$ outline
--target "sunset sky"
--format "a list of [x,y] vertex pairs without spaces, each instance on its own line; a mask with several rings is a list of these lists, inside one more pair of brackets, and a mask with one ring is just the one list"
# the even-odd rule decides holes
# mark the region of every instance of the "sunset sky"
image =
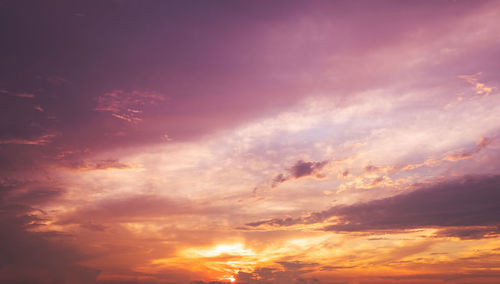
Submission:
[[500,1],[465,0],[405,1],[292,1],[277,0],[153,1],[112,0],[91,1],[50,1],[0,0],[0,284],[96,284],[236,283],[245,284],[347,283],[500,283]]

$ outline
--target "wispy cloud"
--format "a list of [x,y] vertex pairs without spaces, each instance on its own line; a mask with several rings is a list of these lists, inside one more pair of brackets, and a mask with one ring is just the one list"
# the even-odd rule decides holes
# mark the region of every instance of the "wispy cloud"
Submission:
[[33,139],[22,139],[18,138],[6,139],[0,140],[0,144],[11,144],[30,145],[44,145],[52,142],[53,140],[57,135],[55,134],[46,134]]
[[495,136],[491,137],[481,137],[474,148],[467,150],[462,150],[457,153],[451,154],[448,155],[443,158],[443,160],[450,161],[457,161],[471,158],[485,148],[491,144],[500,141],[500,139]]
[[36,96],[36,95],[32,93],[22,92],[21,93],[13,92],[3,89],[1,89],[0,92],[1,94],[5,94],[11,96],[22,98],[34,99]]
[[142,120],[144,106],[154,105],[162,101],[167,100],[165,96],[154,92],[136,91],[126,92],[122,90],[114,90],[103,95],[97,98],[97,105],[95,108],[96,111],[109,112],[113,117],[132,123],[136,123]]
[[488,96],[497,88],[489,86],[486,86],[485,83],[479,82],[479,78],[482,74],[482,72],[480,72],[470,75],[461,75],[457,77],[464,80],[474,86],[477,95],[484,96]]
[[[117,159],[104,159],[106,160],[86,161],[75,161],[69,165],[72,170],[83,171],[108,170],[121,170],[134,168],[134,165],[129,164],[121,162]],[[62,155],[61,158],[65,158]]]
[[35,95],[30,93],[18,93],[13,95],[21,98],[35,98]]

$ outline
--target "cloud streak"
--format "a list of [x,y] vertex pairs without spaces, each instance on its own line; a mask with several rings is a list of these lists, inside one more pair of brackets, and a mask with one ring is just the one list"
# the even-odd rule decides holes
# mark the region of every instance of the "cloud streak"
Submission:
[[110,112],[113,117],[132,123],[136,123],[142,120],[143,107],[157,104],[157,103],[165,100],[165,96],[154,92],[142,92],[138,91],[126,92],[122,90],[113,90],[115,91],[108,92],[97,98],[97,105],[95,108],[96,111],[105,112]]
[[482,96],[488,96],[496,89],[495,87],[487,86],[483,83],[479,82],[478,76],[482,75],[482,71],[472,75],[461,75],[457,77],[461,79],[462,79],[469,83],[469,84],[473,85],[476,90],[476,94]]
[[305,177],[314,177],[318,178],[325,177],[321,174],[321,170],[330,162],[328,160],[317,162],[312,162],[314,161],[307,162],[300,160],[288,169],[286,173],[281,173],[275,176],[272,180],[271,188],[275,188],[280,184],[293,179],[297,179]]
[[[336,218],[335,224],[325,226],[323,230],[339,232],[368,232],[390,230],[402,230],[422,228],[451,228],[444,231],[440,235],[469,237],[476,236],[481,237],[488,233],[496,234],[500,222],[500,203],[500,176],[470,176],[423,187],[410,192],[379,200],[347,206],[335,206],[327,210],[313,213],[306,217],[298,218],[274,219],[245,224],[250,227],[259,227],[264,225],[281,227],[302,224],[322,223],[332,218]],[[466,229],[475,226],[486,226],[485,228],[473,229]],[[455,227],[462,227],[465,229],[452,229]]]
[[21,139],[17,138],[7,139],[0,140],[0,144],[9,144],[30,145],[44,145],[52,142],[52,141],[56,136],[56,134],[46,134],[38,137],[34,139]]

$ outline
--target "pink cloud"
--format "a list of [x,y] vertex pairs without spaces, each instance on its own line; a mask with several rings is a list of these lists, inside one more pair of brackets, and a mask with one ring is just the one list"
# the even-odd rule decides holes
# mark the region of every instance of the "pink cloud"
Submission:
[[97,106],[95,107],[95,111],[110,112],[112,116],[130,123],[136,123],[142,120],[143,107],[153,105],[166,100],[166,96],[153,92],[143,92],[137,91],[127,92],[120,90],[114,90],[103,95],[97,98]]
[[32,145],[44,145],[52,142],[53,138],[55,138],[57,134],[46,134],[33,139],[15,139],[17,138],[12,139],[8,139],[0,140],[0,144],[11,144]]

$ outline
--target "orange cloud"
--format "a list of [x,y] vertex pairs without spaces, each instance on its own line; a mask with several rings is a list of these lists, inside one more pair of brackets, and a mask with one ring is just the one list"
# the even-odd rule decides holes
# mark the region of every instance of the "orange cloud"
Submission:
[[33,139],[8,139],[0,140],[0,144],[11,144],[30,145],[44,145],[51,142],[56,135],[54,134],[46,134]]
[[470,84],[473,85],[476,90],[476,95],[488,96],[497,88],[493,87],[487,86],[485,84],[478,81],[478,77],[483,74],[481,73],[483,72],[479,72],[471,75],[462,75],[458,76],[458,78],[463,79]]

